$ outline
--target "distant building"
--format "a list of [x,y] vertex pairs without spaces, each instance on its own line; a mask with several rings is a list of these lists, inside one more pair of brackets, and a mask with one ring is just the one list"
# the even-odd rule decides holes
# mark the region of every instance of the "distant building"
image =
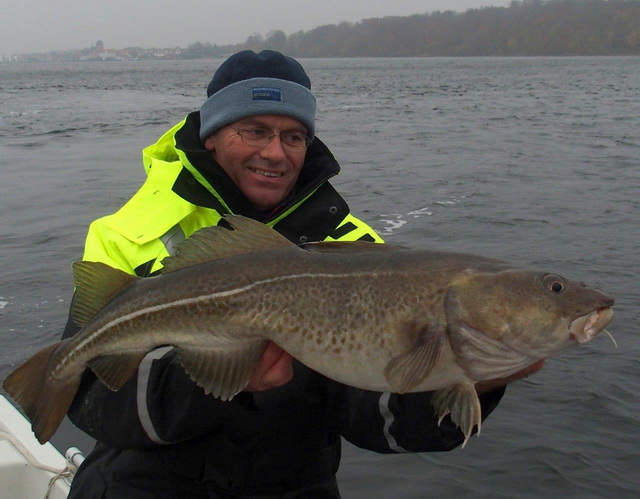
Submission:
[[94,46],[84,52],[78,59],[82,61],[103,61],[124,60],[131,59],[129,52],[125,49],[116,50],[114,49],[105,49],[103,41],[98,40]]

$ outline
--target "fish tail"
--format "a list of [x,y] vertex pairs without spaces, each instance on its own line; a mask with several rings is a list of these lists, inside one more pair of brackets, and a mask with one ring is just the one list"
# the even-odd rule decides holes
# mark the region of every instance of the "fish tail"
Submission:
[[69,408],[75,396],[81,379],[79,375],[71,381],[63,382],[51,379],[49,375],[49,367],[53,356],[60,346],[66,342],[62,341],[49,346],[39,351],[17,368],[5,379],[3,386],[7,393],[20,405],[32,424],[32,429],[39,442],[43,444],[51,438],[61,423]]

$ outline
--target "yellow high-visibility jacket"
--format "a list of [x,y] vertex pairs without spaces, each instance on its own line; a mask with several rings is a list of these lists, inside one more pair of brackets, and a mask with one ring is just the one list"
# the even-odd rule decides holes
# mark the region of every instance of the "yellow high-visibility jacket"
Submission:
[[350,214],[347,204],[328,182],[329,178],[338,173],[339,166],[325,145],[317,137],[310,147],[295,192],[274,216],[265,218],[250,205],[197,139],[198,115],[194,113],[168,131],[154,144],[143,150],[143,161],[147,176],[146,181],[135,195],[116,213],[99,219],[91,224],[85,246],[84,260],[99,261],[132,274],[148,276],[160,271],[162,259],[172,253],[176,245],[201,227],[217,225],[224,213],[236,213],[263,221],[297,244],[322,240],[365,240],[382,242],[381,238],[365,223]]

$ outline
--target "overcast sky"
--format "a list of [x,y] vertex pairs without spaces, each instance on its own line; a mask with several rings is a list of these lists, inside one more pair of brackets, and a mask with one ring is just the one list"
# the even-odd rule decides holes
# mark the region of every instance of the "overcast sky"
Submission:
[[264,1],[246,0],[0,0],[0,54],[44,52],[48,51],[85,48],[94,45],[97,40],[103,40],[105,48],[142,47],[185,47],[195,42],[225,44],[241,42],[254,33],[264,35],[274,30],[283,30],[287,35],[302,30],[308,30],[321,25],[393,15],[403,16],[419,13],[449,10],[464,11],[468,9],[486,6],[509,6],[510,0],[270,0]]

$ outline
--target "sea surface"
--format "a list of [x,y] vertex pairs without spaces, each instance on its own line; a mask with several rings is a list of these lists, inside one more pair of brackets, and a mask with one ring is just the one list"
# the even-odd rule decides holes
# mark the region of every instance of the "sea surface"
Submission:
[[[605,335],[548,361],[540,373],[511,385],[501,403],[465,449],[442,453],[379,455],[346,444],[339,478],[344,498],[515,497],[638,497],[640,486],[640,58],[566,58],[303,59],[318,100],[318,134],[332,149],[344,170],[333,182],[348,200],[354,213],[369,222],[389,242],[424,248],[471,252],[560,273],[600,288],[616,297],[614,322],[608,327],[618,347]],[[95,218],[113,212],[131,196],[144,179],[140,151],[204,101],[206,86],[221,60],[197,61],[71,63],[67,64],[0,64],[0,377],[4,378],[21,361],[60,336],[72,295],[71,262],[80,257],[88,224]],[[66,422],[52,441],[62,450],[75,444],[88,453],[92,442]]]

